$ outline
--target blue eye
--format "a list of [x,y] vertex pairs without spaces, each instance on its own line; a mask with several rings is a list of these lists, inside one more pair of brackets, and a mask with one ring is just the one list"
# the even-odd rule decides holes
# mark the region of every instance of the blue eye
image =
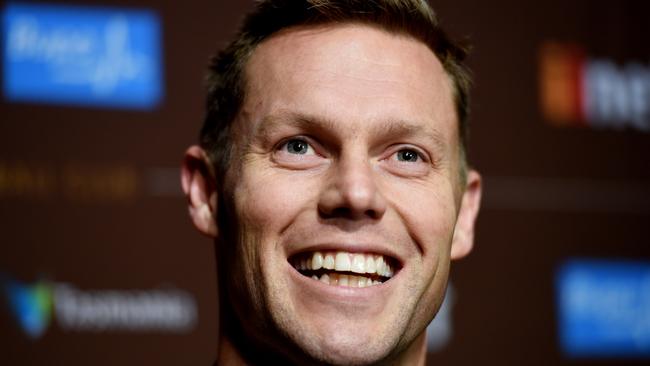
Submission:
[[304,140],[294,139],[293,140],[289,140],[286,144],[286,148],[289,153],[294,154],[299,154],[303,155],[307,153],[310,149],[310,145],[306,142]]
[[419,160],[419,156],[417,152],[416,152],[412,150],[404,149],[397,152],[397,159],[398,161],[411,162],[416,162]]

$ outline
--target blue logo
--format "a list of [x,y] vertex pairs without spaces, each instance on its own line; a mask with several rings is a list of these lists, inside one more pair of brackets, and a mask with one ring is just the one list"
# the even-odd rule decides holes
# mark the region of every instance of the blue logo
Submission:
[[12,3],[5,7],[3,17],[3,92],[7,101],[145,109],[155,108],[162,98],[163,91],[161,51],[161,26],[156,13],[144,10],[130,10],[108,8]]
[[38,338],[43,335],[49,324],[51,319],[53,298],[51,286],[45,282],[38,282],[32,285],[23,284],[15,281],[7,281],[5,288],[10,307],[19,325],[28,336],[34,339]]
[[576,358],[595,357],[618,358],[650,358],[650,263],[595,260],[573,260],[562,265],[557,274],[556,282],[559,322],[559,336],[561,348],[566,355]]

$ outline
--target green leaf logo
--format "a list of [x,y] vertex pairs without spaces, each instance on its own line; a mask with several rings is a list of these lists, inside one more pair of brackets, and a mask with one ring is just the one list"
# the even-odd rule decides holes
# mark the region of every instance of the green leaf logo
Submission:
[[15,318],[25,333],[30,337],[34,339],[41,337],[47,328],[50,322],[52,313],[52,290],[50,284],[44,281],[40,281],[31,285],[20,283],[16,281],[9,281],[6,285],[6,291],[10,306]]

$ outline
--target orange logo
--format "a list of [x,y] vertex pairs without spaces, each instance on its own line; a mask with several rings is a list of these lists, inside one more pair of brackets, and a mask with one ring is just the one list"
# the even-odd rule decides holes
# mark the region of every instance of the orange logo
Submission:
[[546,118],[553,123],[563,125],[577,123],[584,123],[584,100],[582,88],[583,84],[583,66],[585,62],[584,52],[578,46],[569,46],[552,43],[542,45],[540,52],[540,94],[542,110]]
[[627,128],[646,131],[650,130],[650,67],[633,61],[620,66],[612,60],[587,58],[582,48],[574,45],[547,43],[540,48],[539,58],[540,92],[540,104],[544,117],[550,122],[556,125],[579,125],[600,128],[618,129]]

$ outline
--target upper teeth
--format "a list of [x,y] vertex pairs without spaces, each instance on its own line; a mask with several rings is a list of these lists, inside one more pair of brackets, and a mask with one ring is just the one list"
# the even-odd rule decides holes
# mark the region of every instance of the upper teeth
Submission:
[[393,269],[381,255],[348,253],[340,251],[334,252],[321,252],[317,251],[308,256],[304,256],[293,265],[300,270],[318,270],[322,268],[337,271],[346,271],[363,274],[363,273],[374,274],[385,277],[391,278],[394,273]]

